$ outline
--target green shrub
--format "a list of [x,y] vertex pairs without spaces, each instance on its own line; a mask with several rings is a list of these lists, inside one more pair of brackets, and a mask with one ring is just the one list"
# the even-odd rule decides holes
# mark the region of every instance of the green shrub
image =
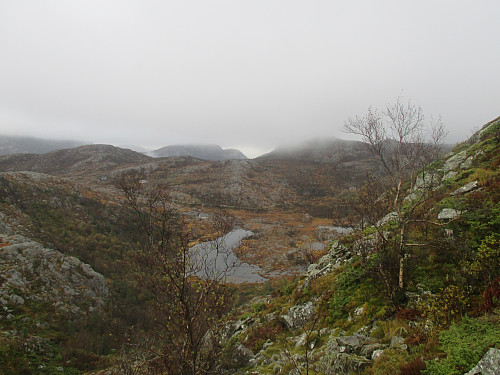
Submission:
[[354,299],[360,291],[360,287],[363,270],[359,267],[355,268],[352,264],[347,264],[342,272],[336,277],[334,291],[331,297],[328,305],[329,315],[332,322],[347,318]]
[[477,319],[465,317],[460,324],[454,324],[448,329],[439,334],[440,345],[447,357],[439,361],[434,360],[426,362],[427,368],[422,373],[430,375],[444,375],[463,374],[470,370],[482,357],[490,347],[500,347],[500,330],[498,317],[493,321],[489,321],[485,319]]
[[434,324],[440,327],[448,326],[450,323],[459,319],[469,306],[469,300],[462,287],[454,285],[448,285],[447,287],[441,290],[439,294],[432,296],[427,300],[422,301],[420,308],[424,316],[428,319],[432,320]]

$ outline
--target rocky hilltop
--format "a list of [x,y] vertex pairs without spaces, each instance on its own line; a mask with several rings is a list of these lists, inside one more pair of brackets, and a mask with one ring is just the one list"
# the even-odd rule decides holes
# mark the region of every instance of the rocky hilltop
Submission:
[[0,156],[0,171],[28,171],[58,175],[71,175],[92,174],[93,172],[107,170],[131,164],[146,163],[154,159],[143,154],[109,145],[87,145],[69,149],[58,150],[43,154],[21,154]]
[[166,146],[150,152],[149,155],[156,157],[188,156],[200,159],[204,160],[217,161],[235,159],[247,159],[247,157],[240,151],[236,149],[224,149],[217,145],[172,145],[170,146]]

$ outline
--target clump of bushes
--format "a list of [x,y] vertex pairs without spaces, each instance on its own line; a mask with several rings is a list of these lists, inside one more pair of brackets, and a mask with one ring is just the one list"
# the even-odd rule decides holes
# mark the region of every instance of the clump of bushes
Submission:
[[500,347],[500,319],[498,315],[494,315],[489,317],[473,318],[466,317],[459,323],[452,324],[449,329],[442,331],[439,336],[440,347],[446,356],[440,360],[427,361],[426,369],[421,373],[431,375],[446,375],[463,374],[470,370],[482,357],[490,347]]

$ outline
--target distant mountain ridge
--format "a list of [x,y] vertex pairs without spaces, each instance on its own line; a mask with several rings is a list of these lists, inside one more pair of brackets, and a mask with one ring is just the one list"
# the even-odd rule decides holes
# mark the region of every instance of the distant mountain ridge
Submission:
[[[290,160],[321,163],[344,163],[375,160],[372,154],[366,144],[360,141],[348,140],[337,138],[314,138],[292,145],[281,146],[270,152],[255,159],[259,161],[282,160]],[[450,151],[453,145],[446,144],[439,146],[443,153]],[[387,148],[390,148],[397,143],[395,141],[387,141]]]
[[170,145],[150,152],[149,155],[156,157],[188,156],[204,160],[215,161],[230,160],[234,159],[243,160],[248,159],[242,152],[236,149],[224,149],[220,146],[216,145]]
[[4,172],[13,171],[29,171],[52,174],[63,174],[67,173],[88,174],[100,170],[107,170],[131,164],[135,165],[150,162],[153,158],[128,149],[124,149],[109,145],[87,145],[74,148],[58,150],[43,154],[24,154],[6,155],[0,156],[0,171]]
[[257,158],[256,160],[299,160],[312,162],[333,163],[365,159],[371,159],[372,156],[364,143],[359,141],[353,141],[336,138],[315,138],[293,145],[281,146],[272,151]]
[[67,140],[52,140],[33,137],[14,136],[0,135],[0,155],[17,154],[25,154],[29,153],[34,154],[43,154],[54,150],[72,148],[84,145],[84,143],[82,142]]

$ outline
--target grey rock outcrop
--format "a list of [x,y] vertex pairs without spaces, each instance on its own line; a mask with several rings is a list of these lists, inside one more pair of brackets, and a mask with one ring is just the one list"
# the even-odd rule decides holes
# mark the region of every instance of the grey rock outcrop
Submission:
[[361,335],[348,336],[331,337],[328,343],[324,354],[320,360],[316,369],[325,374],[332,374],[346,375],[360,372],[371,363],[370,359],[373,352],[376,348],[372,349],[373,341],[365,336]]
[[438,219],[441,220],[452,220],[458,218],[460,215],[460,211],[450,208],[444,208],[438,215]]
[[377,227],[382,226],[389,223],[394,223],[398,221],[399,219],[399,214],[398,216],[397,212],[390,212],[390,213],[386,215],[381,219],[377,222]]
[[314,304],[310,301],[302,305],[297,305],[290,308],[287,314],[283,315],[283,319],[286,325],[290,329],[294,329],[305,326],[314,316]]
[[465,194],[474,190],[478,188],[478,181],[473,181],[459,188],[451,193],[451,195],[458,195]]
[[253,352],[251,350],[240,344],[238,344],[235,349],[234,354],[232,360],[236,366],[241,367],[242,367],[248,364],[255,357]]
[[317,263],[311,264],[308,268],[306,276],[307,276],[306,280],[304,284],[306,287],[310,281],[320,277],[341,266],[344,262],[352,257],[351,252],[337,241],[335,241],[332,245],[328,253],[321,258]]
[[490,348],[483,358],[481,359],[475,367],[464,375],[496,375],[500,374],[500,349]]
[[405,350],[407,349],[407,345],[403,342],[405,341],[403,337],[399,336],[394,336],[391,338],[390,347],[396,349]]
[[465,162],[467,158],[466,151],[464,150],[454,155],[447,159],[443,167],[444,172],[446,173],[450,171],[462,168],[463,163]]
[[9,304],[19,305],[29,301],[51,301],[57,309],[68,312],[77,313],[103,308],[109,292],[105,279],[102,275],[96,272],[88,265],[74,257],[65,255],[55,250],[45,248],[40,244],[19,235],[0,235],[0,241],[3,245],[0,249],[0,273],[4,282],[0,285],[0,304],[4,305]]

